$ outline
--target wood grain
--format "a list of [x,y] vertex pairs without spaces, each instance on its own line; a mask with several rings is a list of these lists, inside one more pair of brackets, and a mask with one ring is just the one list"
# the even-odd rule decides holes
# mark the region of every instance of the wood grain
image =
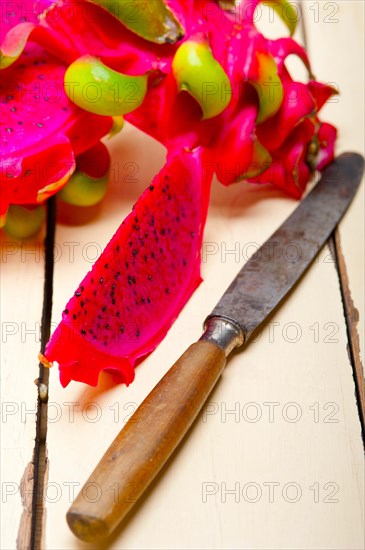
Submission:
[[[108,537],[141,496],[177,447],[198,414],[221,374],[226,363],[226,357],[223,350],[211,343],[202,341],[191,345],[146,398],[111,445],[81,491],[67,514],[67,521],[74,534],[83,540],[93,542]],[[100,496],[95,503],[85,498],[88,486],[97,487]]]
[[15,549],[18,538],[21,550],[29,548],[31,535],[34,443],[36,431],[37,399],[37,387],[34,382],[39,376],[38,355],[40,344],[40,326],[42,305],[44,272],[43,249],[43,234],[39,235],[37,239],[21,242],[11,239],[2,233],[0,246],[1,260],[1,396],[1,486],[2,490],[1,537],[0,548]]

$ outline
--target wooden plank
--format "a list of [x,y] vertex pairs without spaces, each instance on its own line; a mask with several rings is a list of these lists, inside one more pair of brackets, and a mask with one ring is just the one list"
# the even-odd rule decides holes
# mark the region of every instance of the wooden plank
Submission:
[[[364,152],[364,140],[363,123],[365,114],[363,98],[364,92],[364,64],[360,62],[357,67],[348,61],[359,59],[359,52],[364,52],[364,3],[355,0],[324,3],[314,3],[307,0],[304,4],[310,57],[313,62],[313,70],[326,82],[333,82],[340,91],[340,95],[329,102],[323,110],[323,119],[332,121],[340,129],[338,151],[353,150]],[[358,397],[362,403],[363,415],[365,410],[365,389],[363,363],[364,337],[365,333],[364,316],[364,285],[363,281],[365,240],[364,211],[365,194],[363,185],[350,208],[349,216],[344,220],[336,237],[340,268],[344,290],[343,294],[348,320],[356,379],[359,388]],[[331,45],[337,35],[346,39],[346,48],[341,48],[340,43],[333,53],[334,63],[329,63],[325,56],[318,54],[324,44]]]
[[1,404],[1,478],[2,482],[1,547],[11,549],[16,547],[18,538],[19,548],[26,549],[29,544],[32,502],[33,472],[32,460],[34,445],[37,404],[37,387],[33,381],[38,378],[38,365],[39,339],[43,293],[44,264],[43,259],[43,235],[39,236],[36,241],[18,242],[11,239],[2,233],[1,238]]
[[[232,548],[363,549],[363,454],[351,366],[347,353],[347,333],[337,274],[330,252],[326,249],[299,285],[253,343],[242,353],[234,356],[187,439],[167,468],[110,543],[108,548]],[[99,388],[93,389],[74,383],[64,390],[60,387],[55,369],[51,371],[48,447],[50,466],[46,497],[47,516],[46,549],[87,548],[69,532],[64,518],[73,494],[77,491],[128,417],[185,348],[200,335],[202,321],[245,260],[295,208],[296,203],[272,190],[239,185],[226,189],[216,184],[213,189],[203,252],[203,282],[157,350],[137,368],[135,382],[129,387],[111,387],[107,377],[103,377]],[[101,218],[86,227],[75,228],[60,227],[57,239],[63,252],[56,265],[55,321],[59,319],[65,303],[90,265],[85,250],[91,251],[91,243],[104,245],[141,191],[163,163],[164,151],[150,139],[129,128],[113,144],[113,160],[120,174]],[[346,15],[326,40],[335,59],[342,46],[337,37],[357,25],[358,11],[347,2]],[[121,187],[120,182],[127,161],[139,165],[138,182]],[[341,224],[359,224],[360,209],[356,205]],[[328,50],[316,48],[315,59],[322,58],[328,64]],[[332,65],[340,84],[350,76]],[[350,134],[345,114],[341,117],[341,131]],[[351,270],[359,269],[359,255],[354,255]],[[74,260],[69,257],[70,242],[76,242]],[[350,86],[343,89],[347,102],[351,101]],[[358,30],[351,38],[354,44],[362,39]],[[354,143],[342,141],[349,150]],[[310,34],[319,27],[309,25]]]

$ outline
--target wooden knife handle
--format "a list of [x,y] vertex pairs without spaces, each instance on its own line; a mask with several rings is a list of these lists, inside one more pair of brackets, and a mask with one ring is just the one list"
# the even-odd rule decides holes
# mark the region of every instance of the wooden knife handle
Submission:
[[[115,528],[137,501],[172,454],[193,422],[220,376],[226,364],[226,354],[219,346],[206,341],[200,341],[190,346],[155,387],[142,403],[108,449],[71,506],[67,514],[67,521],[73,533],[82,540],[94,542],[110,535]],[[94,503],[86,498],[88,486],[98,497]]]

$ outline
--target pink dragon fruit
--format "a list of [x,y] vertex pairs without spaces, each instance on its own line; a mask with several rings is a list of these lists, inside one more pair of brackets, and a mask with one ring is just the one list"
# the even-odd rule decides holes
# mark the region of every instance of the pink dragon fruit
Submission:
[[99,259],[81,283],[63,313],[63,319],[56,330],[45,355],[49,361],[57,360],[61,367],[61,384],[66,385],[71,379],[85,381],[96,386],[100,370],[114,371],[122,382],[129,384],[134,378],[134,365],[137,360],[150,352],[163,337],[185,303],[200,282],[200,251],[209,195],[210,181],[202,181],[203,151],[197,150],[169,156],[164,167],[139,199],[133,210],[115,234]]
[[[0,213],[3,224],[10,204],[31,205],[43,203],[49,196],[57,192],[68,180],[76,168],[77,157],[95,145],[111,128],[113,123],[112,119],[88,113],[69,101],[64,91],[63,79],[67,66],[38,43],[27,42],[27,39],[36,39],[46,45],[49,50],[52,41],[48,36],[48,30],[39,25],[37,14],[32,12],[34,2],[22,2],[18,4],[2,2],[4,16],[1,28],[1,64],[3,68],[1,92],[1,176]],[[44,1],[41,8],[48,7]]]
[[[137,202],[131,214],[123,223],[91,271],[86,276],[67,305],[61,322],[47,346],[44,361],[58,361],[62,385],[73,379],[96,385],[100,370],[114,370],[127,385],[133,379],[135,363],[156,347],[199,282],[200,249],[211,180],[214,173],[225,186],[245,178],[254,183],[271,182],[296,198],[301,196],[314,168],[321,169],[332,160],[336,130],[330,125],[319,122],[318,111],[335,90],[312,80],[306,84],[294,82],[285,65],[287,55],[298,55],[309,69],[309,62],[305,51],[291,37],[268,41],[254,26],[254,12],[260,0],[244,0],[238,4],[208,0],[154,0],[145,12],[146,3],[136,0],[137,18],[131,23],[123,14],[124,2],[64,0],[47,10],[40,29],[31,32],[45,43],[45,35],[52,48],[68,67],[65,77],[66,93],[82,110],[107,117],[116,113],[124,114],[127,120],[165,145],[168,151],[166,165]],[[137,108],[133,110],[113,92],[124,84],[127,74],[137,86]],[[281,14],[292,34],[295,27],[293,12],[287,0],[270,0],[270,4]],[[77,90],[90,85],[98,87],[101,99],[91,105]]]

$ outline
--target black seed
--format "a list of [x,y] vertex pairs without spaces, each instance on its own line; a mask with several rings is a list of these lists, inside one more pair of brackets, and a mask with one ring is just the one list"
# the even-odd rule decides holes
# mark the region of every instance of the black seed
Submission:
[[93,295],[96,296],[97,295],[97,291],[95,290],[94,289]]
[[136,249],[135,248],[132,252],[132,254],[135,258],[137,256],[139,251]]
[[100,277],[99,282],[101,285],[103,282],[103,277]]
[[81,307],[84,307],[85,304],[84,301],[81,301],[80,304]]
[[109,265],[107,262],[104,266],[105,270],[106,269],[110,266]]
[[81,296],[81,292],[80,291],[76,291],[75,294],[76,297],[80,297]]
[[73,314],[73,319],[76,320],[77,319],[77,315],[75,314]]
[[86,331],[84,329],[80,329],[82,330],[80,331],[82,335],[86,335]]
[[120,332],[123,333],[124,333],[124,326],[122,326],[124,325],[120,326]]
[[108,323],[105,325],[105,329],[108,330],[110,329],[110,325]]
[[81,285],[80,288],[80,289],[83,293],[84,289],[84,286]]
[[139,223],[139,221],[138,217],[135,217],[134,219],[136,223]]
[[13,131],[13,129],[9,127],[8,127],[5,129],[7,133],[12,133]]
[[116,284],[113,284],[112,287],[113,291],[116,287]]
[[133,226],[133,230],[134,229],[137,231],[139,231],[140,228],[139,225],[135,224],[133,224],[132,228]]
[[166,229],[163,228],[160,233],[162,234],[160,235],[165,235],[166,233]]
[[147,303],[150,304],[151,302],[150,298],[147,298]]
[[114,277],[116,279],[118,279],[120,275],[120,272],[117,272]]
[[115,305],[116,301],[113,297],[112,302],[112,304]]
[[63,313],[67,315],[69,312],[70,311],[66,308]]
[[138,329],[136,332],[136,337],[139,337],[140,336],[140,332]]
[[151,282],[152,280],[152,275],[148,275],[148,278]]
[[170,292],[169,288],[166,288],[165,290],[165,294],[168,294],[166,295],[170,294]]
[[187,264],[187,263],[186,259],[183,259],[183,266],[186,266]]
[[120,313],[118,310],[116,313],[116,317],[120,317]]
[[127,270],[129,267],[129,263],[127,262],[125,262],[125,266]]
[[150,191],[153,191],[154,190],[154,186],[152,185],[149,186]]
[[105,312],[107,311],[107,307],[105,306],[103,306],[102,311]]
[[16,122],[19,124],[17,125],[23,125],[23,122],[21,121]]
[[116,251],[118,251],[119,253],[120,247],[118,244],[116,247]]

